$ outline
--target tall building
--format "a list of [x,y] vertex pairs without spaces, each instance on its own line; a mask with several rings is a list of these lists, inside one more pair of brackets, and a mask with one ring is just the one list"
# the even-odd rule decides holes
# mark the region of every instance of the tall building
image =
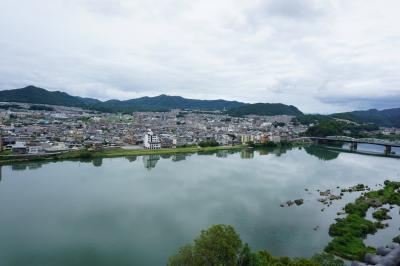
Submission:
[[144,139],[144,147],[148,149],[160,149],[161,147],[161,145],[160,138],[156,135],[149,129],[147,133],[145,134]]

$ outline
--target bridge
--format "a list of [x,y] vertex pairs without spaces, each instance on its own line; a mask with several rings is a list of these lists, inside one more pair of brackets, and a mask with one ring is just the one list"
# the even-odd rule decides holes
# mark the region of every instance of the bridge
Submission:
[[346,136],[328,136],[324,137],[306,137],[298,138],[298,140],[310,140],[315,143],[317,144],[329,142],[339,142],[350,143],[350,149],[354,151],[357,150],[357,145],[360,144],[370,144],[384,146],[385,148],[385,154],[391,154],[392,150],[392,147],[400,147],[400,141],[391,141],[373,138],[354,138]]

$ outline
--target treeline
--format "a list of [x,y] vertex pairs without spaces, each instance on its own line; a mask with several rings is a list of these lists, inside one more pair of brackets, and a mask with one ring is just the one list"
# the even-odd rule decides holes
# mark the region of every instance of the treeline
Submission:
[[205,265],[238,266],[268,266],[272,265],[281,266],[342,266],[345,264],[339,259],[337,259],[332,255],[324,253],[318,254],[309,259],[303,258],[276,257],[264,250],[260,251],[252,251],[248,244],[244,243],[231,225],[214,225],[207,230],[203,230],[193,243],[185,245],[179,249],[178,253],[170,257],[167,265],[172,266],[201,266]]
[[[29,108],[29,110],[49,111],[53,111],[54,109],[53,107],[42,105],[31,105]],[[26,109],[28,108],[17,104],[2,104],[4,105],[0,105],[0,108],[3,109]]]
[[44,111],[54,111],[54,108],[52,107],[47,106],[43,105],[32,105],[28,108],[31,110]]

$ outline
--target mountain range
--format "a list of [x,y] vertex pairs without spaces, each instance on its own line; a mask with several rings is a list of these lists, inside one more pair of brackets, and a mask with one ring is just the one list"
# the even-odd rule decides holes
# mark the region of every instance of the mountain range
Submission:
[[282,104],[270,104],[266,103],[250,104],[236,101],[218,100],[207,100],[189,99],[178,96],[161,95],[153,97],[144,97],[122,101],[118,100],[101,101],[97,99],[72,96],[64,92],[56,91],[49,91],[45,89],[33,86],[28,86],[20,89],[6,90],[0,91],[0,102],[16,102],[40,104],[56,105],[74,107],[79,107],[108,112],[156,111],[164,111],[174,109],[209,110],[227,110],[228,113],[234,116],[240,116],[249,114],[268,115],[299,115],[303,113],[295,107]]
[[0,91],[0,102],[15,102],[54,105],[73,107],[78,107],[100,111],[109,112],[159,111],[166,111],[172,109],[206,110],[210,111],[217,110],[226,110],[226,113],[232,116],[257,115],[289,115],[298,116],[299,120],[305,121],[318,120],[326,118],[337,118],[344,119],[360,123],[371,123],[379,126],[396,127],[400,127],[400,108],[396,108],[381,110],[373,109],[362,111],[358,111],[330,114],[332,115],[304,115],[296,106],[279,103],[259,103],[251,104],[237,101],[217,100],[207,100],[189,99],[178,96],[161,95],[153,97],[144,97],[127,100],[114,100],[102,101],[92,98],[85,98],[77,96],[72,96],[64,92],[58,91],[49,91],[45,89],[33,86],[28,86],[20,89],[6,90]]

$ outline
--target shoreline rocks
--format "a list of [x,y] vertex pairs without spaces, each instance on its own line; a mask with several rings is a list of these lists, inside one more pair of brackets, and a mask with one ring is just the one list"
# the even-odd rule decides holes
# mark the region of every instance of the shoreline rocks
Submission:
[[377,250],[376,255],[374,254],[366,254],[364,260],[366,262],[353,261],[351,265],[354,266],[365,266],[369,265],[390,266],[396,266],[400,264],[400,244],[396,243],[393,243],[385,247],[379,247]]

